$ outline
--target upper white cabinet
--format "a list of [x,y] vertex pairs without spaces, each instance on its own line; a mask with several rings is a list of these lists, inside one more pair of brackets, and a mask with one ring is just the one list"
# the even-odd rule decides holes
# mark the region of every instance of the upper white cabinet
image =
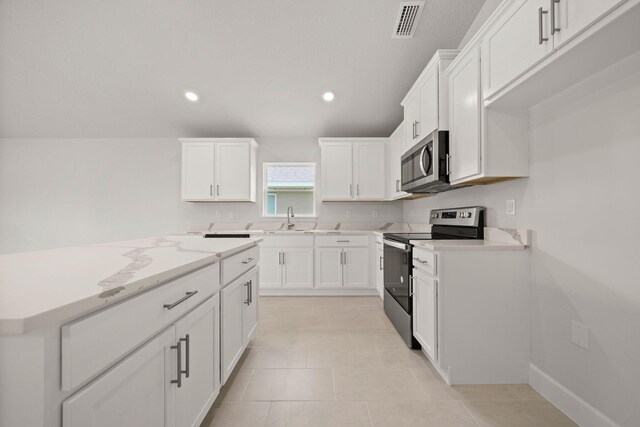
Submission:
[[550,31],[554,40],[554,47],[558,47],[565,42],[570,40],[617,6],[628,1],[626,0],[558,0],[552,1],[548,2],[550,25],[553,25]]
[[187,201],[256,201],[256,169],[257,143],[252,139],[208,138],[197,138],[193,139],[181,139],[182,145],[182,200]]
[[450,157],[450,179],[452,183],[480,174],[481,148],[481,118],[480,57],[479,49],[475,48],[463,53],[448,71],[450,100],[450,115],[449,119],[450,127],[449,143]]
[[321,175],[322,201],[363,200],[385,200],[385,144],[388,138],[320,138],[319,142],[321,147]]
[[404,135],[405,129],[403,121],[389,138],[386,144],[386,169],[387,173],[386,184],[386,198],[389,200],[395,200],[411,196],[410,194],[401,190],[401,157],[403,153],[405,140]]
[[533,65],[553,50],[553,42],[549,37],[547,13],[549,4],[553,4],[553,0],[517,0],[511,2],[485,36],[482,46],[485,78],[484,79],[484,93],[486,98]]
[[448,130],[448,107],[447,84],[440,76],[459,52],[455,50],[438,50],[418,78],[400,105],[404,106],[404,146],[402,154],[426,136],[437,129],[442,130]]

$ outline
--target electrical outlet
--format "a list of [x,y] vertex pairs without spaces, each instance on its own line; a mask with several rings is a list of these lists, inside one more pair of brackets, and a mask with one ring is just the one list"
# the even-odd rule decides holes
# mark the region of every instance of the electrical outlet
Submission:
[[217,218],[221,218],[222,216],[222,212],[220,210],[216,210],[215,213],[215,217]]
[[509,215],[515,215],[516,211],[516,204],[515,199],[508,199],[510,200],[506,200],[506,214]]
[[351,210],[346,210],[346,215],[345,213],[346,218],[350,218],[352,217],[352,213]]
[[586,350],[589,350],[589,327],[585,325],[575,321],[571,321],[571,337],[572,343]]
[[377,209],[373,209],[371,212],[372,219],[373,218],[378,218],[379,214],[379,211]]

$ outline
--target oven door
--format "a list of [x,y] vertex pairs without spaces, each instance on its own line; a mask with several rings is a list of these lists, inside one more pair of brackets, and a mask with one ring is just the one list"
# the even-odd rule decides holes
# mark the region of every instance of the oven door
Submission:
[[384,284],[385,288],[389,293],[408,314],[412,314],[412,303],[410,294],[409,283],[411,252],[411,245],[407,245],[399,242],[384,239]]
[[434,155],[434,151],[433,139],[426,138],[419,143],[403,155],[401,161],[401,174],[402,190],[410,192],[413,189],[421,187],[435,180],[433,161]]

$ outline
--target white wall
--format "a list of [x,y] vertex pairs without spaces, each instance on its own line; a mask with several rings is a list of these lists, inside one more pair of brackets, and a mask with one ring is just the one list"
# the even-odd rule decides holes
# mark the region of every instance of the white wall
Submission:
[[[534,230],[531,273],[533,298],[532,361],[546,373],[622,426],[640,425],[640,280],[637,266],[640,253],[640,178],[637,167],[640,156],[640,53],[621,62],[533,108],[530,112],[530,157],[531,173],[529,178],[498,184],[457,190],[428,199],[404,202],[405,220],[410,222],[424,220],[430,208],[475,205],[487,205],[489,226],[522,226]],[[588,352],[570,343],[570,320],[576,320],[591,327],[591,348]],[[505,201],[510,198],[517,201],[517,215],[505,216]]]
[[[256,222],[262,213],[262,200],[258,203],[188,203],[180,201],[180,143],[174,139],[62,140],[6,140],[0,140],[0,253],[5,253],[150,236],[196,228],[214,222]],[[321,221],[364,222],[394,222],[402,219],[402,202],[354,203],[318,203],[317,213]],[[260,145],[258,160],[259,164],[258,185],[262,188],[261,162],[292,161],[319,162],[320,150],[316,139],[256,139]],[[371,209],[379,210],[379,218],[371,218]],[[344,217],[348,208],[352,213],[351,220]]]

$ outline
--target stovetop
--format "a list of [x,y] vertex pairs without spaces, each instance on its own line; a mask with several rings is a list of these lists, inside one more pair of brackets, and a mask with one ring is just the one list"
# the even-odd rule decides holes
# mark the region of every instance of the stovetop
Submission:
[[467,237],[460,236],[443,234],[439,233],[385,233],[384,237],[388,239],[393,240],[404,243],[408,243],[412,240],[447,240],[454,239],[463,240],[471,238]]

